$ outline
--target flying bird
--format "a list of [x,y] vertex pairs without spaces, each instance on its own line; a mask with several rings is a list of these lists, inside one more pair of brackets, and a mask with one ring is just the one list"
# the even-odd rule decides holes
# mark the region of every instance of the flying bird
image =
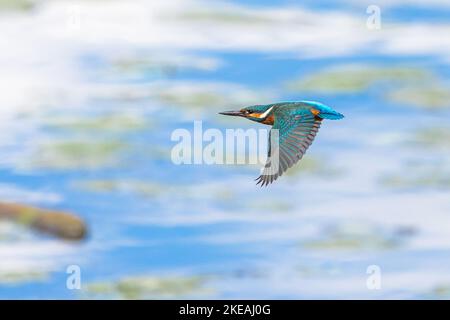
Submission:
[[[267,160],[260,176],[256,179],[257,185],[266,186],[274,181],[302,158],[308,148],[312,143],[319,129],[323,119],[337,120],[345,117],[330,107],[318,102],[310,101],[298,101],[296,102],[283,102],[271,104],[250,106],[237,111],[233,111],[219,112],[224,115],[243,117],[253,121],[272,126],[269,136],[269,143]],[[271,144],[271,139],[277,139],[277,142]]]

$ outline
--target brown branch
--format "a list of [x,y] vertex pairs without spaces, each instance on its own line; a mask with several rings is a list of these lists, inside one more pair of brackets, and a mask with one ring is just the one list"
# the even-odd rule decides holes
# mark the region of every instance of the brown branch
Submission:
[[0,219],[7,219],[23,225],[29,226],[33,229],[65,239],[74,240],[80,240],[86,237],[87,231],[86,223],[78,217],[72,214],[64,212],[45,210],[29,206],[18,204],[4,203],[0,203]]

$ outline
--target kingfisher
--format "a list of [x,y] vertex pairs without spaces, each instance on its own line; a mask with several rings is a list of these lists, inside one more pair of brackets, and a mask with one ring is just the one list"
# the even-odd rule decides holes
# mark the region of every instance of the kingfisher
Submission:
[[269,135],[269,142],[267,159],[260,176],[256,179],[257,185],[266,186],[274,181],[302,158],[308,148],[312,143],[319,129],[323,119],[337,120],[342,119],[344,115],[321,103],[313,101],[295,101],[293,102],[282,102],[270,104],[249,106],[237,111],[231,111],[219,112],[223,115],[243,117],[253,121],[272,126]]

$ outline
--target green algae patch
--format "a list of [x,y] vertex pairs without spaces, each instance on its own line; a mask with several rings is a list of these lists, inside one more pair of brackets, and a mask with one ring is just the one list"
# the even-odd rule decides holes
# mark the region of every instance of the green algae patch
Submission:
[[331,178],[339,176],[343,171],[339,168],[333,166],[321,159],[326,159],[329,157],[323,157],[321,158],[317,157],[305,156],[304,158],[284,173],[283,176],[287,177],[292,178],[296,177],[300,175],[308,175],[321,176]]
[[444,161],[440,163],[436,163],[406,164],[403,171],[409,174],[395,173],[387,174],[380,178],[380,184],[386,188],[403,189],[443,189],[447,190],[450,189],[450,171],[448,167],[444,165]]
[[389,175],[382,178],[380,182],[383,186],[391,188],[407,189],[412,188],[420,188],[443,189],[450,189],[450,172],[440,172],[439,170],[435,170],[410,177],[407,177],[399,175]]
[[264,200],[265,199],[258,201],[253,201],[251,200],[247,202],[244,206],[247,208],[261,211],[274,212],[289,212],[293,210],[294,206],[290,203],[286,201],[276,200],[272,199]]
[[435,83],[432,85],[429,84],[420,86],[409,86],[392,90],[386,95],[388,101],[404,105],[431,110],[438,110],[450,108],[450,86],[444,86],[443,84]]
[[[312,176],[320,178],[324,177],[329,178],[336,178],[340,176],[344,173],[344,169],[340,167],[331,165],[322,159],[328,159],[327,155],[322,157],[316,156],[307,155],[299,161],[286,171],[283,174],[281,179],[287,178],[291,180],[300,176]],[[253,164],[251,165],[247,165],[249,168],[249,172],[257,175],[257,171],[254,170],[260,170],[264,164]],[[241,160],[245,160],[243,156]]]
[[25,168],[38,169],[61,170],[88,169],[97,169],[109,166],[114,166],[118,165],[117,160],[119,153],[125,150],[128,145],[124,142],[119,141],[71,140],[42,143],[38,148],[23,165]]
[[87,118],[80,118],[69,117],[71,118],[58,117],[48,120],[46,125],[52,128],[61,129],[70,131],[81,132],[89,132],[93,131],[97,133],[102,132],[123,133],[139,131],[148,128],[150,125],[143,117],[139,116],[110,114],[112,115],[106,115]]
[[205,288],[206,278],[201,276],[184,276],[167,277],[145,276],[138,276],[136,277],[129,277],[110,282],[102,282],[90,283],[83,287],[82,296],[87,298],[130,299],[173,299],[187,297],[200,294],[203,296],[211,293],[211,290]]
[[321,71],[297,80],[292,80],[286,84],[289,91],[314,92],[329,94],[351,94],[363,92],[367,90],[372,86],[378,83],[385,82],[407,83],[412,82],[421,82],[426,80],[432,78],[431,74],[425,70],[416,68],[398,67],[380,67],[357,65],[351,65],[347,66],[341,66]]
[[320,237],[313,240],[302,242],[302,247],[315,250],[384,250],[397,248],[403,244],[411,235],[415,234],[415,230],[410,228],[402,227],[395,228],[391,230],[385,230],[377,226],[355,223],[347,223],[345,224],[337,224],[325,229]]
[[244,106],[261,103],[261,101],[272,101],[274,95],[269,92],[257,92],[253,90],[233,84],[189,83],[176,83],[172,85],[162,87],[154,90],[153,97],[160,103],[172,107],[178,107],[177,111],[183,110],[194,111],[202,111],[207,108],[209,114],[212,109],[217,118],[230,118],[228,117],[219,117],[215,112],[237,108],[238,109]]
[[0,0],[0,12],[3,11],[28,11],[34,8],[36,4],[37,1],[25,0]]
[[236,10],[198,10],[194,11],[186,11],[176,16],[177,20],[186,20],[190,22],[220,23],[224,24],[239,25],[263,25],[275,23],[277,21],[269,16],[265,16],[249,13],[251,12],[240,12]]
[[12,286],[24,284],[34,282],[48,282],[50,274],[46,272],[32,271],[16,271],[14,272],[10,271],[8,272],[0,272],[0,284],[7,286]]
[[450,285],[445,283],[443,284],[439,284],[435,286],[429,291],[424,294],[421,298],[424,299],[443,299],[447,300],[450,299]]
[[410,149],[414,151],[420,150],[419,155],[426,152],[427,157],[420,156],[404,161],[401,168],[396,171],[387,172],[379,178],[379,184],[384,187],[398,189],[437,189],[446,190],[450,189],[450,169],[448,165],[450,162],[450,127],[439,127],[428,127],[417,129],[403,142],[402,147]]
[[176,75],[181,66],[175,62],[165,61],[156,61],[149,58],[121,58],[111,62],[111,72],[116,73],[123,76],[124,75],[142,76],[146,74],[151,74],[156,76],[160,76],[171,77]]
[[135,194],[142,197],[147,197],[152,198],[156,197],[161,194],[164,190],[164,186],[157,184],[143,181],[135,180],[130,180],[99,179],[95,180],[76,181],[72,183],[73,187],[82,190],[90,192],[103,193],[126,193]]
[[226,97],[220,94],[212,92],[195,92],[188,94],[179,95],[175,93],[165,92],[161,92],[158,96],[160,101],[166,104],[177,105],[189,107],[203,108],[212,105],[224,106],[227,101]]
[[412,137],[409,142],[411,145],[423,147],[428,148],[433,148],[446,149],[450,150],[450,127],[432,127],[428,128],[423,128],[416,131]]
[[225,202],[235,198],[236,194],[226,188],[220,188],[215,186],[208,189],[208,195],[207,197],[203,191],[203,186],[193,186],[189,185],[179,186],[167,184],[163,184],[133,179],[93,179],[89,180],[76,180],[71,183],[71,187],[83,191],[97,193],[126,194],[130,194],[138,197],[152,199],[159,198],[160,199],[164,198],[171,199],[175,197],[179,199],[192,199],[200,197],[204,199],[213,199],[219,201]]
[[141,56],[143,55],[126,55],[117,57],[111,60],[108,72],[122,76],[141,77],[147,75],[153,75],[155,78],[160,77],[170,78],[176,76],[179,71],[184,70],[196,70],[205,72],[217,70],[221,66],[221,61],[215,58],[193,55],[178,54],[172,55],[171,54],[162,56],[157,54],[153,55],[150,52],[149,55]]

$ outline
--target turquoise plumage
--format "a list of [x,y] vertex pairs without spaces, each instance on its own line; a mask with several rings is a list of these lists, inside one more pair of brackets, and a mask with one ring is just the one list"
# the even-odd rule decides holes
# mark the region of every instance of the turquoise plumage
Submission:
[[261,186],[267,185],[275,180],[302,158],[308,148],[312,143],[319,129],[323,119],[337,120],[343,118],[344,116],[330,107],[318,102],[310,101],[299,101],[297,102],[282,102],[273,104],[249,106],[238,111],[233,111],[221,112],[221,114],[233,116],[241,116],[253,121],[259,122],[265,124],[272,125],[269,137],[269,142],[268,157],[261,175],[256,179]]

